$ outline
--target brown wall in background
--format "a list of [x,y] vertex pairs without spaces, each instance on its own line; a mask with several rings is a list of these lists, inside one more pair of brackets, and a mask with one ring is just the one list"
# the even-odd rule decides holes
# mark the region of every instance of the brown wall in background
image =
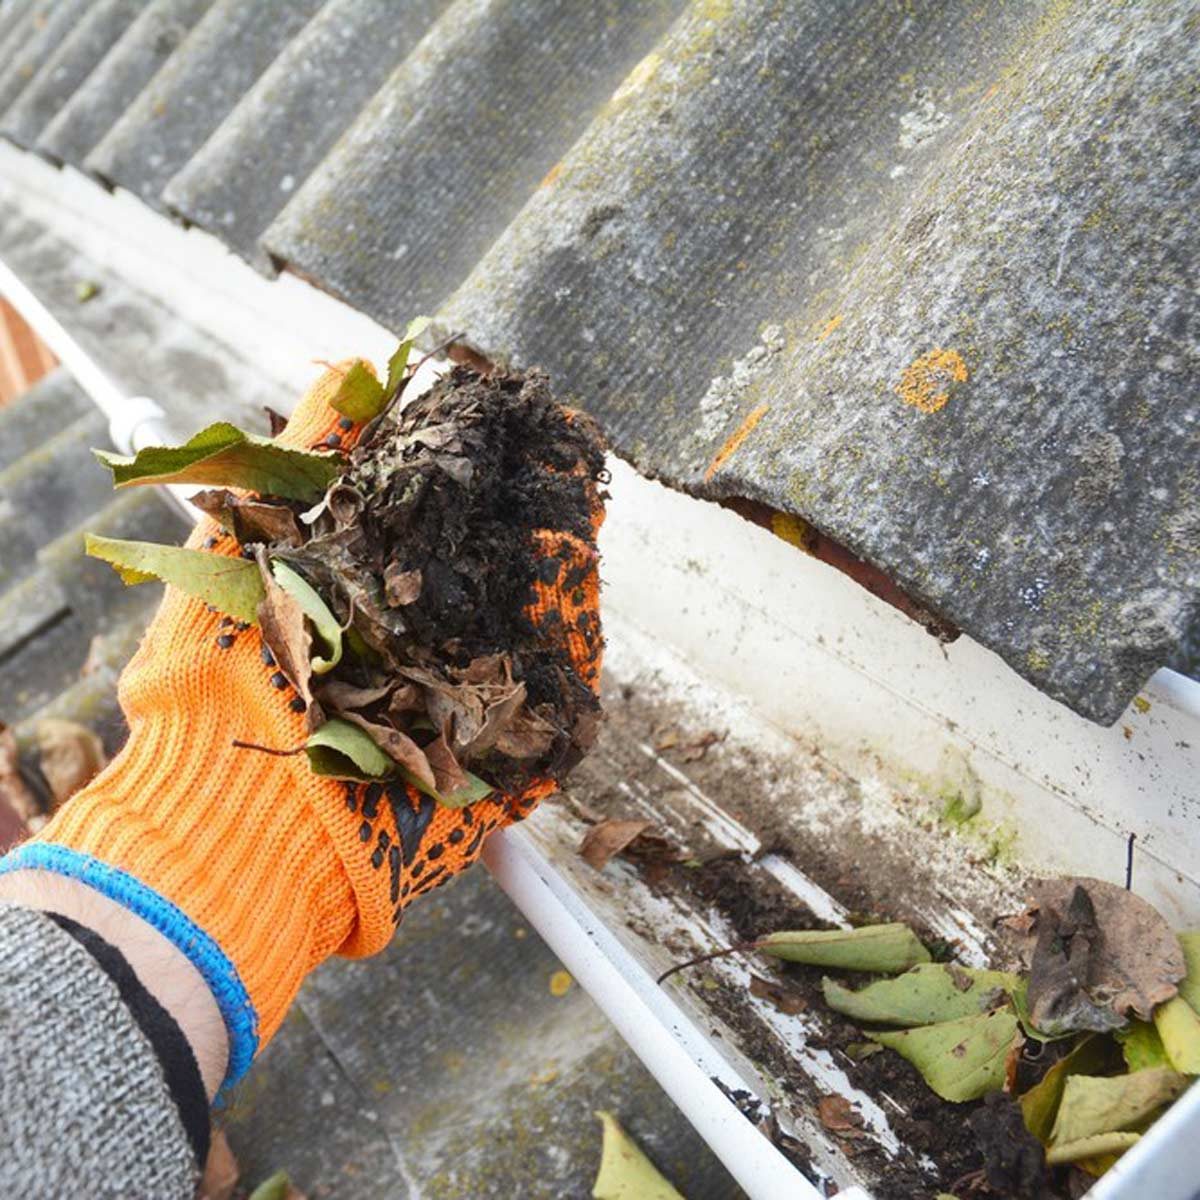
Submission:
[[57,361],[52,353],[37,337],[12,306],[0,297],[0,408],[10,402],[53,368]]

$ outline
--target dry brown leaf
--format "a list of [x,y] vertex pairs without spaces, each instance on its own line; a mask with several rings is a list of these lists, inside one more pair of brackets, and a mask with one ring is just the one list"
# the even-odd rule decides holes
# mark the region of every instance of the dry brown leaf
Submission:
[[388,696],[392,689],[387,683],[376,687],[361,687],[339,680],[333,679],[320,683],[315,691],[324,708],[341,713],[347,710],[363,709],[382,700]]
[[1176,995],[1178,982],[1186,976],[1186,964],[1179,943],[1165,920],[1150,904],[1125,889],[1100,880],[1083,877],[1034,880],[1030,885],[1036,921],[1028,994],[1030,1017],[1036,1029],[1048,1033],[1063,1033],[1079,1029],[1106,1031],[1123,1025],[1129,1012],[1149,1020],[1156,1006]]
[[749,988],[751,995],[769,1002],[780,1012],[786,1015],[797,1015],[806,1011],[809,1005],[803,996],[782,984],[771,981],[755,975],[751,975]]
[[579,848],[579,854],[593,869],[602,870],[612,858],[626,848],[642,833],[650,827],[651,822],[644,820],[608,819],[589,829]]
[[256,556],[266,594],[258,607],[258,618],[263,640],[274,656],[278,668],[307,704],[310,731],[319,721],[319,708],[314,704],[311,688],[311,653],[312,639],[303,609],[296,599],[279,585],[272,573],[266,549],[260,546]]
[[35,730],[35,736],[38,747],[40,768],[51,790],[54,810],[98,774],[108,762],[100,737],[87,727],[71,721],[47,718],[39,722]]
[[397,563],[393,562],[385,569],[383,577],[386,603],[391,607],[398,607],[414,603],[420,596],[424,577],[419,569],[402,570]]
[[853,1137],[859,1135],[864,1118],[853,1106],[846,1096],[837,1093],[820,1096],[817,1105],[818,1117],[825,1128],[846,1137]]
[[0,801],[23,823],[40,813],[37,801],[22,777],[19,768],[19,755],[15,737],[10,729],[0,721]]
[[297,547],[303,544],[304,539],[294,512],[287,505],[270,503],[253,496],[242,496],[227,489],[205,489],[194,494],[189,498],[194,505],[215,518],[224,526],[232,531],[240,543],[258,542]]
[[433,768],[425,750],[406,734],[382,723],[374,722],[354,711],[343,711],[340,716],[366,731],[379,748],[413,774],[427,787],[439,790]]
[[444,796],[460,791],[467,783],[467,778],[448,742],[444,732],[422,749],[432,771],[436,782],[436,790]]
[[240,1172],[238,1164],[223,1131],[213,1130],[209,1153],[197,1193],[197,1200],[230,1200],[238,1181]]

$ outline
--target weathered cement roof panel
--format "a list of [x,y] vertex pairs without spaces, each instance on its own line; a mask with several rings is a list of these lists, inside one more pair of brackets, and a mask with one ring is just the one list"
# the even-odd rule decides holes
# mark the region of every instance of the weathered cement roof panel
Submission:
[[88,0],[57,0],[57,2],[37,6],[29,11],[15,30],[10,43],[5,46],[0,61],[0,113],[5,112],[25,89],[48,57],[54,53],[85,12]]
[[268,251],[386,324],[403,326],[408,317],[439,302],[474,264],[637,61],[652,48],[680,0],[598,0],[583,6],[568,0],[517,0],[502,5],[484,0],[457,0],[404,62],[264,236]]
[[692,9],[633,91],[593,126],[440,315],[442,330],[463,328],[483,353],[544,366],[605,419],[618,449],[647,471],[704,496],[747,496],[799,515],[890,573],[914,595],[1000,653],[1022,674],[1091,717],[1111,722],[1183,636],[1200,606],[1200,411],[1193,386],[1198,355],[1194,284],[1200,175],[1191,6],[1032,10],[1016,6],[911,15],[887,4],[860,4],[833,32],[820,6],[798,5],[768,21],[767,5],[742,5],[717,22]]
[[[1196,366],[1197,106],[1194,86],[1200,18],[1188,0],[1112,7],[1045,0],[919,5],[897,0],[664,0],[577,5],[564,0],[414,0],[393,26],[377,1],[154,0],[40,136],[38,149],[76,162],[106,133],[88,161],[161,208],[176,207],[261,267],[277,261],[396,329],[417,311],[441,308],[434,333],[458,333],[492,359],[547,366],[559,387],[603,417],[616,451],[670,484],[708,498],[747,498],[800,517],[889,576],[927,608],[989,645],[1036,685],[1094,718],[1109,721],[1159,664],[1185,664],[1200,635]],[[9,43],[25,50],[69,4],[14,5]]]
[[0,132],[23,146],[32,146],[43,129],[81,85],[121,35],[145,7],[149,0],[93,0],[79,21],[40,67],[31,81],[0,120]]
[[129,107],[211,4],[213,0],[153,0],[133,23],[70,100],[66,102],[38,139],[38,149],[53,159],[81,166],[89,153]]
[[293,39],[202,148],[171,181],[163,195],[167,204],[192,222],[217,233],[259,269],[272,274],[275,268],[259,244],[260,236],[395,67],[406,56],[451,0],[330,0]]
[[106,181],[133,191],[154,207],[162,207],[161,191],[172,176],[187,162],[292,37],[296,35],[320,5],[320,0],[217,0],[88,157],[85,166]]

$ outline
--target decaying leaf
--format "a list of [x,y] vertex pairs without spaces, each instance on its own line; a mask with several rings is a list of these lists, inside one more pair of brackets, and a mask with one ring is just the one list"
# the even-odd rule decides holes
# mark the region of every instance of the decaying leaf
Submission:
[[88,554],[111,564],[128,586],[158,580],[178,588],[236,619],[251,623],[257,623],[257,608],[266,593],[257,566],[253,561],[185,548],[110,538],[88,533],[85,537],[85,549]]
[[592,1189],[593,1200],[683,1200],[681,1194],[671,1186],[619,1124],[612,1113],[601,1111],[596,1114],[603,1126],[603,1142],[600,1168]]
[[[36,799],[20,773],[18,749],[14,733],[0,721],[0,806],[6,807],[20,821],[23,828],[25,822],[40,813]],[[18,831],[14,829],[9,831],[14,836]]]
[[304,701],[310,729],[320,722],[320,715],[314,708],[311,688],[312,664],[311,646],[312,642],[304,610],[292,593],[280,584],[268,561],[266,549],[260,546],[256,553],[255,565],[264,594],[256,609],[256,619],[261,628],[263,640],[273,655],[277,667]]
[[40,721],[35,728],[35,737],[39,753],[39,766],[50,788],[55,809],[92,779],[108,763],[101,739],[91,730],[75,722],[58,719],[47,718]]
[[385,600],[390,607],[401,607],[415,602],[419,597],[422,589],[423,575],[419,569],[400,570],[394,562],[386,568],[384,574]]
[[899,972],[931,959],[929,953],[908,926],[901,923],[890,923],[846,930],[786,931],[773,933],[758,941],[755,946],[764,953],[789,961],[840,969],[884,973]]
[[390,726],[370,721],[357,712],[347,711],[343,715],[343,719],[357,726],[368,734],[373,742],[389,756],[405,773],[413,785],[430,794],[437,792],[437,785],[431,765],[424,752],[410,736]]
[[985,1096],[983,1105],[970,1115],[968,1121],[984,1159],[984,1172],[988,1183],[999,1195],[1038,1198],[1048,1194],[1045,1184],[1045,1152],[1041,1143],[1029,1131],[1023,1122],[1021,1109],[1011,1095],[1001,1092],[990,1092]]
[[1056,1165],[1087,1160],[1093,1160],[1111,1155],[1119,1155],[1137,1143],[1142,1135],[1136,1132],[1111,1132],[1095,1135],[1072,1142],[1054,1145],[1047,1152],[1046,1160],[1048,1165]]
[[258,1185],[250,1195],[247,1200],[305,1200],[304,1196],[292,1183],[286,1171],[280,1170]]
[[344,719],[334,718],[326,722],[311,733],[305,747],[312,770],[319,775],[351,780],[370,781],[389,777],[397,771],[392,760],[365,731]]
[[1011,1009],[1005,1008],[988,1013],[916,1028],[871,1034],[873,1040],[898,1052],[918,1069],[931,1089],[944,1099],[959,1102],[976,1099],[990,1091],[1002,1089],[1005,1081],[1005,1062],[1010,1048],[1019,1035],[1019,1023]]
[[379,382],[370,366],[361,360],[356,360],[344,373],[336,393],[330,401],[331,407],[357,423],[372,420],[382,409],[386,396],[384,388]]
[[1021,1096],[1019,1101],[1026,1126],[1043,1144],[1049,1143],[1067,1077],[1077,1074],[1088,1074],[1100,1071],[1110,1065],[1110,1045],[1102,1038],[1089,1035],[1084,1037],[1061,1059],[1049,1068],[1040,1081]]
[[1051,1136],[1051,1146],[1074,1142],[1100,1134],[1132,1129],[1181,1094],[1190,1082],[1186,1077],[1168,1068],[1156,1067],[1126,1074],[1106,1077],[1071,1075],[1066,1080]]
[[1200,1075],[1200,1016],[1182,996],[1176,996],[1159,1006],[1154,1013],[1154,1025],[1160,1037],[1169,1063],[1176,1071],[1190,1075]]
[[1200,1012],[1200,931],[1187,931],[1176,934],[1185,962],[1186,974],[1179,984],[1179,993],[1196,1011]]
[[1180,944],[1161,915],[1145,901],[1121,887],[1092,878],[1074,878],[1034,880],[1030,886],[1037,915],[1036,939],[1031,966],[1028,993],[1030,1017],[1035,1027],[1049,1033],[1091,1030],[1102,1032],[1121,1027],[1130,1012],[1148,1021],[1155,1007],[1175,995],[1186,968]]
[[794,1016],[807,1011],[808,1003],[804,996],[782,984],[774,982],[752,974],[750,978],[749,991],[754,997],[766,1000],[778,1011],[786,1015]]
[[830,1008],[859,1022],[906,1026],[933,1024],[977,1014],[1006,1002],[1008,993],[1017,983],[1017,976],[1010,973],[962,967],[955,964],[922,963],[893,979],[881,980],[856,992],[829,978],[821,980],[825,999]]
[[342,653],[342,627],[318,592],[300,575],[285,563],[278,560],[272,560],[270,570],[277,584],[293,598],[313,625],[325,646],[325,656],[312,656],[312,672],[319,675],[327,673],[340,661]]
[[193,494],[189,499],[193,505],[216,519],[224,527],[231,530],[240,543],[261,543],[296,547],[302,543],[303,538],[295,512],[284,504],[270,503],[255,496],[239,495],[227,489],[207,489]]
[[341,454],[290,449],[266,438],[250,435],[229,423],[221,422],[208,427],[177,447],[146,447],[131,457],[96,449],[95,456],[111,469],[116,487],[146,484],[192,483],[215,487],[232,487],[309,503],[317,502],[346,465]]
[[588,830],[579,848],[579,855],[595,870],[602,870],[612,858],[631,844],[637,836],[650,827],[651,821],[636,819],[606,819]]
[[218,1129],[212,1132],[209,1152],[197,1193],[197,1200],[230,1200],[239,1179],[239,1168],[224,1132]]
[[1130,1071],[1136,1071],[1151,1067],[1172,1066],[1161,1038],[1154,1023],[1132,1020],[1124,1030],[1115,1031],[1114,1036],[1121,1048],[1125,1063]]
[[817,1115],[822,1125],[832,1133],[836,1133],[844,1137],[857,1137],[861,1130],[863,1121],[862,1114],[850,1102],[849,1098],[837,1092],[817,1099]]

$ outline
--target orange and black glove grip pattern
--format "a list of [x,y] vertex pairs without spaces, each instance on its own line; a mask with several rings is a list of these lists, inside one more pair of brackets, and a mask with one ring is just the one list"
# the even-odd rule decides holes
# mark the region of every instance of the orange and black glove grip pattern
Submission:
[[[162,604],[120,682],[119,697],[131,731],[127,743],[108,768],[62,808],[36,838],[0,860],[0,871],[34,867],[73,876],[122,903],[167,936],[194,963],[213,991],[229,1033],[230,1053],[225,1085],[237,1081],[280,1025],[305,975],[333,953],[361,958],[385,947],[406,905],[476,861],[487,833],[526,816],[555,785],[543,780],[518,797],[494,795],[463,808],[446,808],[400,783],[352,784],[314,776],[304,756],[277,757],[233,746],[235,740],[277,747],[299,747],[308,735],[303,703],[277,668],[256,627],[236,623],[169,587]],[[570,567],[554,585],[539,585],[529,616],[547,636],[562,637],[582,676],[598,690],[600,663],[597,559],[594,545],[570,538]],[[361,430],[328,406],[348,363],[327,372],[301,402],[279,441],[292,446],[351,446]],[[199,524],[187,544],[232,556],[243,549],[208,518]],[[539,536],[557,549],[566,536],[549,531]]]

